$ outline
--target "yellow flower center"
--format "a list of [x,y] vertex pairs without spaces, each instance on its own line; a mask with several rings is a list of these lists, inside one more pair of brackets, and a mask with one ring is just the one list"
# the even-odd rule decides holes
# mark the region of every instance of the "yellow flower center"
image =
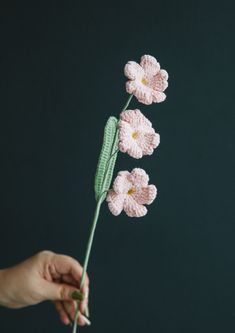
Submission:
[[141,81],[143,85],[147,85],[148,83],[147,79],[143,78],[142,79]]
[[136,189],[132,188],[128,190],[127,194],[130,195],[131,195],[135,193],[135,190]]
[[132,137],[133,139],[137,139],[138,135],[138,131],[137,133],[136,131],[132,133]]

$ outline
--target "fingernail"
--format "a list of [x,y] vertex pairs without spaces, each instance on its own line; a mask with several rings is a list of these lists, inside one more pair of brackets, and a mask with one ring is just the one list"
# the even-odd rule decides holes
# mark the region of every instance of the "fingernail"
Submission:
[[66,325],[70,324],[70,320],[68,318],[64,318],[64,324]]
[[89,292],[88,289],[86,289],[85,294],[85,299],[88,299]]
[[72,299],[82,301],[84,300],[84,296],[79,290],[75,290],[71,295]]
[[91,324],[90,320],[83,315],[82,316],[82,317],[85,322],[89,327]]

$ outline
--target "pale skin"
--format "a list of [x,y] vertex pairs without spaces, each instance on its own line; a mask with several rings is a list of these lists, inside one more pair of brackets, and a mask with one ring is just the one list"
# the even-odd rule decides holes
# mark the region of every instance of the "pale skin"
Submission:
[[[17,265],[16,266],[0,270],[0,305],[8,308],[15,309],[37,304],[47,300],[53,302],[62,322],[66,325],[73,321],[75,313],[75,302],[72,297],[72,293],[79,289],[79,284],[82,274],[82,267],[76,260],[71,257],[54,253],[50,251],[42,251]],[[84,300],[80,304],[80,310],[78,320],[78,325],[82,326],[90,324],[89,320],[84,316],[85,309],[88,303],[89,283],[88,277],[86,275],[84,286],[81,291],[84,296]]]

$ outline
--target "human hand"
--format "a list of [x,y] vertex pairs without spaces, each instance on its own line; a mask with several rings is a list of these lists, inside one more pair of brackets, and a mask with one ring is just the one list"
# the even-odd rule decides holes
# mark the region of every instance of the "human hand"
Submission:
[[[42,251],[17,265],[6,269],[0,270],[0,304],[6,307],[15,309],[37,304],[41,302],[49,300],[53,302],[62,322],[67,325],[74,319],[76,302],[74,301],[72,296],[73,292],[78,290],[82,272],[82,267],[76,260],[68,256],[58,254],[48,251]],[[81,291],[85,298],[80,303],[80,310],[78,320],[78,325],[90,325],[89,321],[83,314],[88,303],[89,283],[88,277],[86,276],[84,286]]]

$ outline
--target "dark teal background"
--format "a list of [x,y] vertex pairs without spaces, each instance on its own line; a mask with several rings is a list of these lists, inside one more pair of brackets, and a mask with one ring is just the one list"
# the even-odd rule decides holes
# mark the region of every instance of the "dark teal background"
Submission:
[[[211,333],[235,331],[235,294],[234,153],[234,63],[235,55],[234,40],[235,26],[233,1],[161,1],[150,2],[103,6],[95,5],[79,6],[76,1],[42,3],[20,2],[16,5],[10,2],[1,8],[0,118],[1,171],[0,268],[14,264],[42,249],[46,249],[74,256],[82,263],[95,204],[93,189],[94,175],[105,123],[110,114],[117,116],[127,98],[123,68],[128,59],[138,61],[143,54],[153,54],[170,75],[166,102],[149,106],[140,105],[136,100],[130,106],[139,108],[151,121],[161,136],[161,144],[154,154],[137,161],[124,154],[119,154],[116,170],[131,169],[136,166],[144,168],[150,175],[151,183],[156,184],[159,193],[147,216],[141,219],[130,219],[123,214],[118,217],[112,216],[104,203],[101,213],[89,266],[91,285],[90,303],[92,327],[81,329],[88,332]],[[37,306],[16,311],[0,308],[0,333],[23,332],[71,332],[59,322],[52,304],[46,303]]]

